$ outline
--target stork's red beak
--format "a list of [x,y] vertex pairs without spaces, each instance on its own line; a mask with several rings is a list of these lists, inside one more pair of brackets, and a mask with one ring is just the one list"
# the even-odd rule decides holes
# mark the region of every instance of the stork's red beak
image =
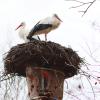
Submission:
[[16,30],[22,26],[21,24],[14,30]]

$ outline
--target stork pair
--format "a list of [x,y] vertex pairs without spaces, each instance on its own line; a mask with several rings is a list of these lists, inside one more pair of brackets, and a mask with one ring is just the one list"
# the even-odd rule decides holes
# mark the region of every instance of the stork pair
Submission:
[[26,30],[26,26],[25,22],[22,22],[16,29],[16,30],[20,28],[19,33],[20,38],[21,38],[25,40],[26,43],[28,39],[28,41],[32,41],[34,39],[41,40],[38,38],[40,37],[36,35],[45,34],[45,41],[47,41],[47,34],[51,31],[57,28],[58,28],[58,27],[61,23],[62,21],[58,16],[57,14],[53,14],[53,16],[45,18],[46,19],[41,20],[29,31]]

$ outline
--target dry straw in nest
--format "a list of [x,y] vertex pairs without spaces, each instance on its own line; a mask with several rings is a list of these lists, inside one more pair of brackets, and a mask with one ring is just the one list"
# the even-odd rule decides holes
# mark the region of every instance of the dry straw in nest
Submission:
[[79,57],[77,53],[70,48],[67,48],[56,43],[52,42],[49,41],[49,42],[35,40],[35,41],[30,42],[22,44],[20,44],[11,48],[10,51],[9,51],[4,59],[4,64],[5,70],[8,74],[12,74],[13,73],[21,76],[25,76],[25,71],[27,66],[37,67],[38,66],[43,68],[47,68],[60,71],[64,73],[66,79],[67,78],[71,77],[75,75],[76,75],[80,68],[80,64],[83,62],[82,58]]

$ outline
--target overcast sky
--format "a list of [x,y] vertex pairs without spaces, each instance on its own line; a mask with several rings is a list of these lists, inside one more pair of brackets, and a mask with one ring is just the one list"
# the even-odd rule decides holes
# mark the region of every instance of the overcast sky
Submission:
[[[76,4],[78,3],[62,0],[0,0],[0,56],[10,48],[8,47],[12,47],[12,46],[22,42],[18,36],[17,34],[18,32],[14,29],[23,21],[25,21],[27,23],[27,27],[30,29],[41,19],[51,15],[55,13],[59,14],[58,15],[63,21],[59,28],[53,31],[48,34],[48,40],[56,42],[67,47],[69,46],[76,51],[78,51],[78,54],[82,57],[86,57],[88,61],[92,61],[88,54],[90,53],[89,48],[92,52],[96,51],[96,53],[94,53],[94,55],[100,62],[99,58],[100,52],[99,53],[100,47],[100,0],[97,0],[89,10],[84,17],[80,16],[83,15],[77,11],[79,11],[84,9],[85,7],[80,8],[76,9],[68,9],[72,6],[78,5]],[[44,35],[41,35],[40,37],[43,41],[44,39]],[[88,0],[84,0],[86,1]]]

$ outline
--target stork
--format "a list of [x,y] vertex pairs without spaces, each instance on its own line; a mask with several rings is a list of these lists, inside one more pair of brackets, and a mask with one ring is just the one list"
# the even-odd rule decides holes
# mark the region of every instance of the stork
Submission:
[[58,27],[61,23],[62,21],[58,16],[57,14],[53,14],[53,16],[45,18],[45,19],[39,21],[32,29],[29,33],[29,36],[28,34],[27,39],[31,40],[32,36],[41,34],[45,34],[45,41],[47,41],[47,34],[51,31],[57,28],[58,28]]
[[[19,37],[25,41],[25,42],[29,42],[30,40],[28,39],[27,38],[27,37],[29,33],[29,31],[26,27],[26,23],[25,22],[21,22],[21,23],[15,30],[19,29],[19,33],[18,31],[19,35]],[[31,40],[40,40],[39,36],[33,36],[33,38]]]

